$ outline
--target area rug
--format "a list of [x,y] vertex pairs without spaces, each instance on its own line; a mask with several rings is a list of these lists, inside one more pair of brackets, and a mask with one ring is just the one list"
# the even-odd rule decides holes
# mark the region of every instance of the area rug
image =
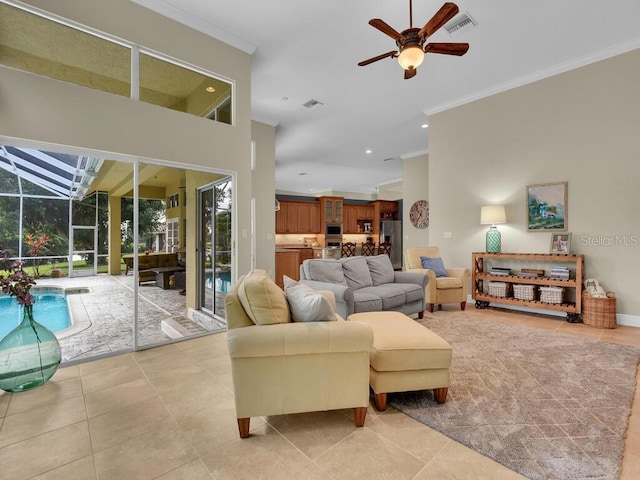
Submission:
[[640,349],[494,321],[470,314],[442,312],[419,322],[446,339],[453,347],[451,382],[446,404],[436,405],[431,391],[410,392],[389,395],[389,405],[430,427],[529,478],[542,480],[589,479],[615,480],[619,477],[627,425],[636,384],[636,371],[640,357]]

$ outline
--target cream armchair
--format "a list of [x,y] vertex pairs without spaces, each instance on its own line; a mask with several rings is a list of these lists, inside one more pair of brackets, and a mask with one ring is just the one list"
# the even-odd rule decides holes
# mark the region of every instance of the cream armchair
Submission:
[[407,248],[404,253],[405,257],[405,267],[407,272],[425,272],[429,280],[425,290],[425,301],[429,307],[429,311],[433,313],[435,304],[459,303],[461,310],[465,310],[468,288],[468,283],[471,272],[469,268],[446,268],[447,277],[436,277],[435,271],[428,269],[424,269],[420,257],[441,258],[439,247],[435,246],[423,247]]
[[[369,326],[361,323],[344,321],[339,315],[335,321],[291,322],[289,307],[283,291],[273,282],[264,270],[253,270],[237,282],[226,296],[225,302],[228,331],[228,350],[230,355],[238,429],[241,438],[249,437],[250,417],[353,408],[356,427],[364,426],[369,397],[369,352],[373,344],[373,333]],[[321,292],[332,301],[332,292]]]

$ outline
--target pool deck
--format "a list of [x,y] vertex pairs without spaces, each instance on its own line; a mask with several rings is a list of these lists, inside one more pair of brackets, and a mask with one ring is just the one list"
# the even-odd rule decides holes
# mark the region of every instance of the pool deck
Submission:
[[[131,351],[133,343],[134,275],[109,276],[105,275],[71,278],[47,278],[37,279],[37,286],[59,286],[67,289],[72,288],[87,287],[90,292],[68,295],[70,309],[75,324],[70,330],[62,332],[59,338],[64,362],[73,361],[123,351]],[[171,337],[161,331],[163,320],[182,325],[189,334],[196,335],[207,333],[205,329],[188,319],[185,312],[185,297],[180,294],[178,289],[161,289],[152,284],[144,284],[139,287],[139,320],[138,345],[151,345],[170,341]]]

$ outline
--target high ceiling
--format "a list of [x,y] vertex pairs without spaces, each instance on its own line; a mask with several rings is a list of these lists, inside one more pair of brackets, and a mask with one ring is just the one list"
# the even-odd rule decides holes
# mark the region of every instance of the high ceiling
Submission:
[[[640,47],[640,0],[515,0],[457,1],[461,13],[468,12],[478,26],[452,38],[443,27],[428,40],[435,42],[469,42],[469,52],[463,57],[428,54],[415,77],[406,81],[396,59],[385,59],[362,68],[356,63],[397,48],[392,39],[367,24],[371,18],[380,18],[399,31],[409,27],[409,2],[397,0],[346,1],[342,0],[305,1],[301,0],[133,0],[138,3],[235,46],[252,55],[252,119],[276,126],[276,190],[308,194],[336,191],[375,193],[377,187],[402,180],[402,159],[428,152],[427,115],[495,93]],[[443,4],[442,0],[415,0],[413,7],[414,26],[422,27]],[[309,110],[301,105],[313,98],[324,105]]]

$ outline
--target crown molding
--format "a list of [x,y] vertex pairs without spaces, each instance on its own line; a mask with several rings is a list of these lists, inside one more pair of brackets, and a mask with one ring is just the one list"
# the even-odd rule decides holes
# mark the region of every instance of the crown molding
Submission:
[[531,73],[497,85],[431,108],[424,110],[425,115],[429,116],[484,98],[566,72],[640,48],[640,37],[630,41],[596,51],[584,56]]

